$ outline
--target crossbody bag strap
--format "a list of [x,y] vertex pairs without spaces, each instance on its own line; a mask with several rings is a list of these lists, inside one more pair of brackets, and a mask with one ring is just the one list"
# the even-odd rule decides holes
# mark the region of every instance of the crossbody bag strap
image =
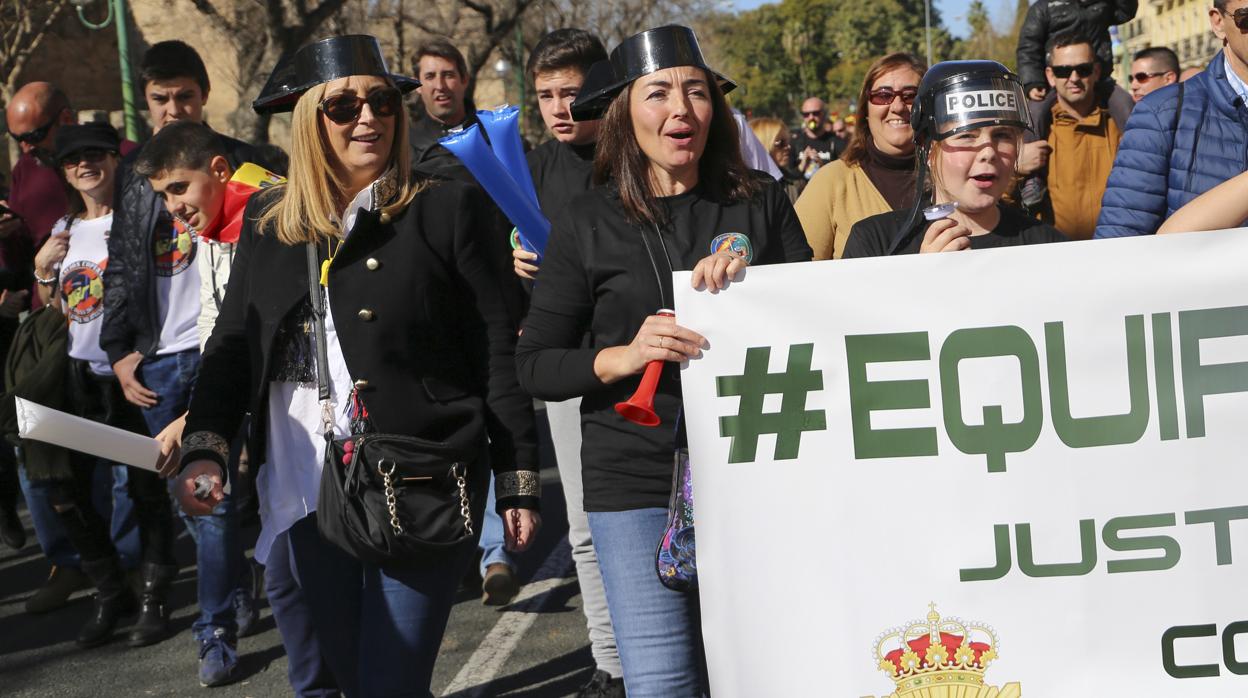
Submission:
[[318,389],[318,398],[322,407],[322,419],[324,423],[326,438],[332,438],[334,431],[334,421],[332,415],[331,394],[328,361],[328,351],[325,324],[325,301],[319,282],[320,273],[318,256],[315,244],[310,242],[306,246],[307,267],[309,288],[309,299],[311,304],[316,358],[316,373]]

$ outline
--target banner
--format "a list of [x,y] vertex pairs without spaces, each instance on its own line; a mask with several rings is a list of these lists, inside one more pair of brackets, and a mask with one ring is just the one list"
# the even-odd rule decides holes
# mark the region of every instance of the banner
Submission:
[[1248,694],[1248,236],[1248,230],[754,268],[719,294],[691,291],[687,272],[676,275],[677,322],[706,335],[710,348],[681,372],[695,487],[698,569],[712,692],[717,698],[775,696],[884,697],[1222,697]]

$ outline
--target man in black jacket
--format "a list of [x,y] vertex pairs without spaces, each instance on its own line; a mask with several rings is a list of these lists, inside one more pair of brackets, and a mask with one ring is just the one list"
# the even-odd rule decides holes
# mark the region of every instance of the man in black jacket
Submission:
[[[146,179],[133,173],[134,156],[124,159],[118,173],[112,232],[108,240],[109,262],[104,274],[105,312],[100,341],[128,400],[141,408],[153,437],[186,411],[200,360],[197,321],[200,312],[198,266],[195,261],[198,242],[191,227],[174,222]],[[185,520],[197,544],[200,615],[192,629],[200,645],[200,683],[206,686],[219,685],[231,679],[236,665],[235,638],[255,624],[256,613],[243,559],[236,512],[228,499],[211,517]],[[181,41],[165,41],[152,46],[142,60],[141,83],[155,131],[177,120],[201,122],[210,87],[205,67],[195,50]],[[130,637],[131,645],[151,644],[166,634],[167,621],[166,595],[176,571],[145,564],[142,613]],[[248,161],[268,165],[251,146],[224,136],[232,167]]]

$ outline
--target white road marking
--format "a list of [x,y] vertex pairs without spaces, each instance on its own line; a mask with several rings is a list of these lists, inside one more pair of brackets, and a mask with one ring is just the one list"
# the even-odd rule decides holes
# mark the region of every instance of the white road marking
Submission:
[[550,602],[550,592],[576,580],[569,547],[561,543],[548,556],[534,576],[538,581],[525,585],[465,664],[443,692],[445,697],[456,693],[456,698],[478,698],[483,696],[525,634]]

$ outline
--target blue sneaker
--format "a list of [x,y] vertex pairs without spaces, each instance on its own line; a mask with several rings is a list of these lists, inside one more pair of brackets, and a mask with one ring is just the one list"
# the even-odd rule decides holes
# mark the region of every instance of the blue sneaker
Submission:
[[237,653],[235,643],[228,638],[225,628],[217,628],[210,637],[201,641],[199,656],[199,673],[200,685],[204,687],[211,687],[223,685],[230,682],[233,678],[237,663]]

